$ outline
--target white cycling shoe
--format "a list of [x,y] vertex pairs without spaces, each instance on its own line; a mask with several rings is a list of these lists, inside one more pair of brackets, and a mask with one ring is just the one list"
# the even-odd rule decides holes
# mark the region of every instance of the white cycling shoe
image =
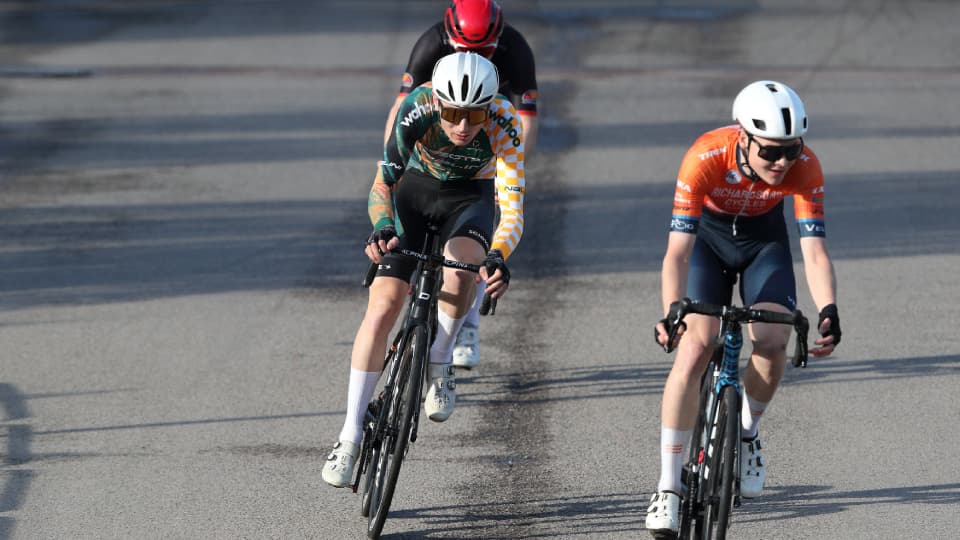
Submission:
[[455,369],[451,364],[429,364],[428,371],[428,380],[429,388],[425,398],[424,409],[429,419],[435,422],[442,422],[448,419],[454,409],[456,398],[456,384],[454,375]]
[[742,441],[740,451],[741,476],[740,493],[743,498],[755,498],[761,495],[765,481],[765,462],[761,453],[762,445],[760,438],[758,437],[750,441]]
[[645,526],[655,538],[675,538],[679,530],[679,513],[681,500],[679,495],[671,491],[661,491],[653,494],[645,519]]
[[328,456],[322,471],[322,479],[331,486],[340,488],[352,485],[352,479],[354,468],[359,451],[359,446],[349,441],[341,440],[336,443]]
[[479,361],[479,327],[463,324],[457,336],[455,345],[453,351],[453,365],[465,369],[471,369],[477,365]]

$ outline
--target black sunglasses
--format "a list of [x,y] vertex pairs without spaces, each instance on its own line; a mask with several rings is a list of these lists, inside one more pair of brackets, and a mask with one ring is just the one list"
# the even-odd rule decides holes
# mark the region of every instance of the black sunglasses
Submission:
[[801,137],[797,143],[788,146],[772,145],[763,145],[755,139],[753,135],[749,135],[749,140],[757,144],[758,148],[758,155],[760,158],[770,162],[776,162],[785,156],[788,161],[796,160],[801,154],[804,147],[804,143]]

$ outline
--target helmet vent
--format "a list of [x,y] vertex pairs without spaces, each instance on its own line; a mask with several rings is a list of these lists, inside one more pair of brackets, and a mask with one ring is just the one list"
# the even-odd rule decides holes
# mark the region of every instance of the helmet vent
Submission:
[[469,89],[469,76],[465,74],[462,79],[461,90],[461,95],[464,101],[466,101],[468,97]]
[[477,88],[477,89],[474,95],[470,101],[472,103],[477,103],[479,100],[483,91],[483,87],[482,85]]
[[792,135],[792,129],[793,125],[791,119],[791,111],[787,108],[782,108],[781,111],[783,117],[785,130],[785,134],[788,136]]
[[766,131],[766,122],[760,119],[753,119],[753,123],[755,128],[758,130],[762,131]]
[[455,101],[455,98],[456,94],[454,89],[452,85],[452,81],[448,81],[448,87],[449,95],[453,97],[454,99],[447,99],[446,101],[452,102]]

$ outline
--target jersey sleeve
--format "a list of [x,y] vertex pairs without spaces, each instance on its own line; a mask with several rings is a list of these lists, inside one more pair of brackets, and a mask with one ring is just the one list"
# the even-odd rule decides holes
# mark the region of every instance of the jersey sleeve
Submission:
[[383,159],[379,162],[374,184],[368,197],[368,213],[375,230],[395,223],[392,196],[392,188],[404,173],[418,141],[426,131],[432,119],[432,102],[429,89],[424,90],[418,89],[405,97],[398,110],[393,129],[384,147]]
[[804,175],[806,179],[794,195],[794,209],[800,237],[825,237],[824,190],[824,180],[822,170],[819,161],[813,153],[806,151],[801,158]]
[[491,107],[492,113],[503,120],[498,121],[491,137],[492,146],[496,154],[496,185],[500,215],[500,219],[490,248],[500,250],[506,260],[512,253],[521,239],[524,227],[524,217],[523,213],[525,192],[524,150],[522,129],[515,109],[510,102],[501,97],[497,99]]
[[437,23],[422,34],[415,44],[411,52],[404,74],[402,75],[399,95],[408,94],[415,88],[431,80],[435,63],[448,52],[442,36],[442,23]]
[[384,147],[383,160],[378,163],[384,182],[389,186],[395,184],[404,173],[417,142],[426,131],[432,118],[433,108],[430,91],[426,89],[416,91],[405,97],[400,106],[390,135]]
[[696,234],[702,212],[704,196],[705,164],[701,158],[700,141],[698,140],[686,153],[681,163],[675,187],[673,206],[671,216],[670,231],[677,232]]

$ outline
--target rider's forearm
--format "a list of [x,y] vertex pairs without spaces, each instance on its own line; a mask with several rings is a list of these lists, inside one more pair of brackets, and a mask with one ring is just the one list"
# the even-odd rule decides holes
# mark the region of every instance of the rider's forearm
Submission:
[[805,271],[809,288],[813,299],[816,305],[818,310],[829,304],[836,304],[836,279],[833,266],[828,257],[817,261],[805,262]]
[[510,207],[508,211],[503,211],[504,206],[501,204],[501,213],[500,220],[494,234],[491,244],[491,249],[499,250],[505,259],[508,259],[519,243],[523,233],[524,221],[522,207],[519,211]]
[[663,313],[667,315],[671,303],[681,299],[685,296],[691,254],[696,240],[696,235],[674,231],[669,233],[667,247],[662,266],[661,278]]
[[835,271],[822,239],[812,239],[801,238],[801,246],[804,262],[804,269],[809,289],[818,310],[829,304],[836,304],[836,280]]
[[689,266],[689,262],[679,257],[675,257],[668,253],[664,258],[661,275],[662,298],[663,304],[663,313],[667,314],[671,303],[680,299],[685,295],[685,291]]
[[394,217],[391,192],[390,188],[383,180],[382,175],[378,172],[368,197],[368,212],[371,222],[375,229],[394,224]]
[[519,114],[523,133],[523,137],[525,150],[525,154],[527,158],[532,154],[537,141],[538,129],[538,118],[536,115],[524,114]]

